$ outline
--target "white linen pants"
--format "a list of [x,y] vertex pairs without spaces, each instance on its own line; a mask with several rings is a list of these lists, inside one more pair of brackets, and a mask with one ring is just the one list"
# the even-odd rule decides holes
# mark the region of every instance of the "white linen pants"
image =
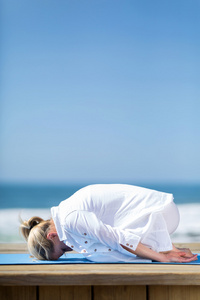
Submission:
[[162,214],[165,220],[169,234],[172,234],[177,228],[179,224],[180,219],[180,215],[177,207],[175,203],[173,202],[169,204],[168,204],[163,211]]

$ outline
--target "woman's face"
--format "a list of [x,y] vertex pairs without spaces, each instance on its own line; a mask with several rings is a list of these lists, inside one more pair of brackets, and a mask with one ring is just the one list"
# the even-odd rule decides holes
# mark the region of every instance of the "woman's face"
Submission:
[[56,260],[61,256],[67,251],[71,251],[72,249],[66,245],[63,241],[60,241],[57,234],[55,234],[51,240],[53,241],[54,245],[54,252],[52,253],[51,258],[52,260]]

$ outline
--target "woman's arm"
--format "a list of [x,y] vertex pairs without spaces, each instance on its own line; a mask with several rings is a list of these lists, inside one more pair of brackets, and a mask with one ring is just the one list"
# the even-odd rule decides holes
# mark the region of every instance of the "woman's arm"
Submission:
[[171,251],[165,252],[159,252],[161,253],[156,252],[142,244],[143,243],[139,243],[135,251],[123,245],[121,245],[124,249],[138,256],[143,258],[147,258],[153,260],[161,262],[188,262],[192,261],[197,260],[197,255],[193,255],[189,257],[186,256],[188,255],[184,252]]

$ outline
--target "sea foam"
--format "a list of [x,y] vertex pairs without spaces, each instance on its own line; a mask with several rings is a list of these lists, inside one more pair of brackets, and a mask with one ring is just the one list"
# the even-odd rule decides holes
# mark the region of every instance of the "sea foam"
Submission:
[[182,204],[178,205],[179,210],[180,214],[180,222],[178,227],[174,234],[172,234],[172,238],[173,242],[200,242],[200,203],[193,203],[191,204]]

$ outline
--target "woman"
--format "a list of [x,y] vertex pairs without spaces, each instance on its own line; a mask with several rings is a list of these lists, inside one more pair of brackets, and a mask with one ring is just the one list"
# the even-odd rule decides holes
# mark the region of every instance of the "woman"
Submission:
[[74,250],[85,255],[85,257],[93,261],[100,262],[110,262],[131,261],[137,259],[138,257],[162,262],[189,262],[197,259],[197,255],[193,255],[189,249],[179,249],[175,248],[171,241],[170,236],[177,228],[179,221],[179,213],[177,208],[173,201],[173,195],[131,185],[115,184],[98,184],[88,186],[81,189],[74,194],[69,198],[63,201],[56,207],[51,208],[52,219],[45,221],[38,217],[33,217],[28,221],[24,221],[21,225],[21,230],[28,243],[29,252],[39,259],[55,260],[68,251]]

